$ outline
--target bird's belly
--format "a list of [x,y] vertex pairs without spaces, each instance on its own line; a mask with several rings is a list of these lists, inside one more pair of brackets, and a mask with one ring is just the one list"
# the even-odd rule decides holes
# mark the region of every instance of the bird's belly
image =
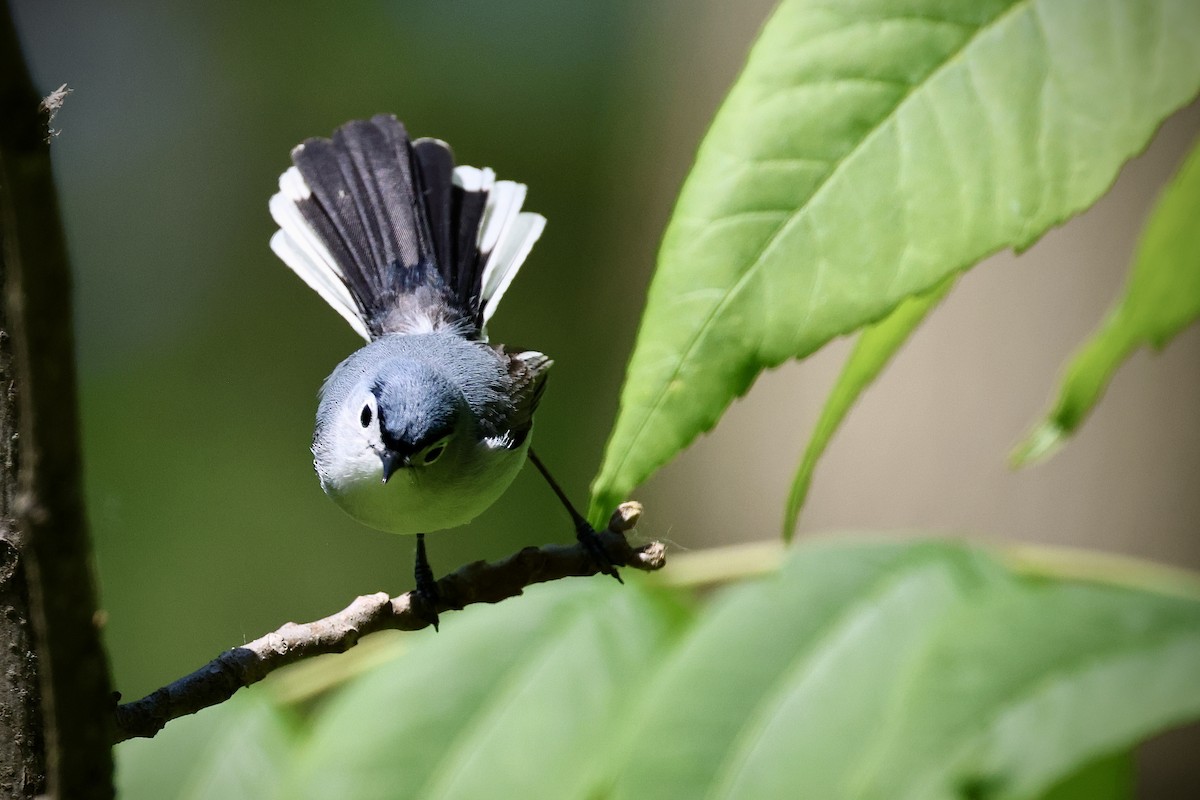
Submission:
[[466,524],[492,505],[509,486],[525,462],[528,440],[517,450],[502,449],[488,453],[477,462],[470,475],[436,475],[428,468],[407,468],[398,470],[385,485],[379,472],[361,478],[325,484],[324,489],[342,509],[361,522],[379,530],[402,534],[427,533]]

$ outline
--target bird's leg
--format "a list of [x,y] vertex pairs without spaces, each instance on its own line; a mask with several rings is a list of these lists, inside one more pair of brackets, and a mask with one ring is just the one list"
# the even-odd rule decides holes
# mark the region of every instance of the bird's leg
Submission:
[[621,583],[624,583],[607,552],[597,532],[577,510],[531,447],[527,456],[544,478],[570,515],[575,526],[576,538],[602,573],[609,575]]
[[427,621],[437,630],[439,622],[437,607],[440,598],[435,579],[427,558],[424,537],[420,532],[417,536],[417,545],[414,572],[416,584],[415,592],[417,596],[418,602],[416,610],[419,616]]

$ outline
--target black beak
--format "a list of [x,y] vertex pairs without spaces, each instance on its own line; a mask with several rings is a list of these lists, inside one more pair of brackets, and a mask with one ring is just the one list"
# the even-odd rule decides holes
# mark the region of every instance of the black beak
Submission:
[[385,449],[380,456],[382,463],[382,482],[386,484],[397,469],[407,466],[408,460],[406,457],[392,451]]

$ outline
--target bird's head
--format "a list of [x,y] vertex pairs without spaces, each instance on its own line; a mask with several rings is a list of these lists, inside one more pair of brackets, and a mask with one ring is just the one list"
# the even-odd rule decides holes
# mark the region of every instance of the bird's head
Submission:
[[391,364],[381,370],[364,392],[358,413],[359,420],[382,464],[382,480],[386,483],[399,469],[426,469],[440,460],[469,422],[469,409],[461,390],[434,369],[418,362],[405,361]]

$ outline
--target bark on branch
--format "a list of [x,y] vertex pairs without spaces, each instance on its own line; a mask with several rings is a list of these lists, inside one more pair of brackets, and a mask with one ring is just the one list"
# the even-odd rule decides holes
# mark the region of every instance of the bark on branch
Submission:
[[[253,684],[279,668],[313,656],[347,651],[363,636],[383,629],[416,630],[429,626],[429,617],[416,607],[420,601],[412,591],[393,598],[382,592],[356,598],[348,607],[334,615],[306,624],[288,623],[264,637],[225,652],[201,668],[139,700],[119,706],[116,710],[116,742],[139,737],[153,737],[168,721],[228,700],[238,689]],[[583,547],[578,545],[529,547],[499,562],[472,562],[437,581],[440,600],[436,609],[439,614],[477,603],[493,603],[518,595],[529,585],[574,576],[595,575],[600,571]],[[598,534],[613,564],[650,572],[665,565],[665,545],[656,542],[634,549],[624,535],[635,526],[642,509],[636,502],[624,503],[612,516],[608,528]]]
[[96,603],[81,485],[69,264],[57,206],[44,109],[50,108],[35,90],[26,68],[7,3],[0,7],[0,223],[7,333],[11,336],[19,426],[19,492],[13,504],[21,533],[17,550],[28,586],[36,647],[46,754],[46,787],[53,798],[111,798],[110,697],[106,659],[95,623]]

